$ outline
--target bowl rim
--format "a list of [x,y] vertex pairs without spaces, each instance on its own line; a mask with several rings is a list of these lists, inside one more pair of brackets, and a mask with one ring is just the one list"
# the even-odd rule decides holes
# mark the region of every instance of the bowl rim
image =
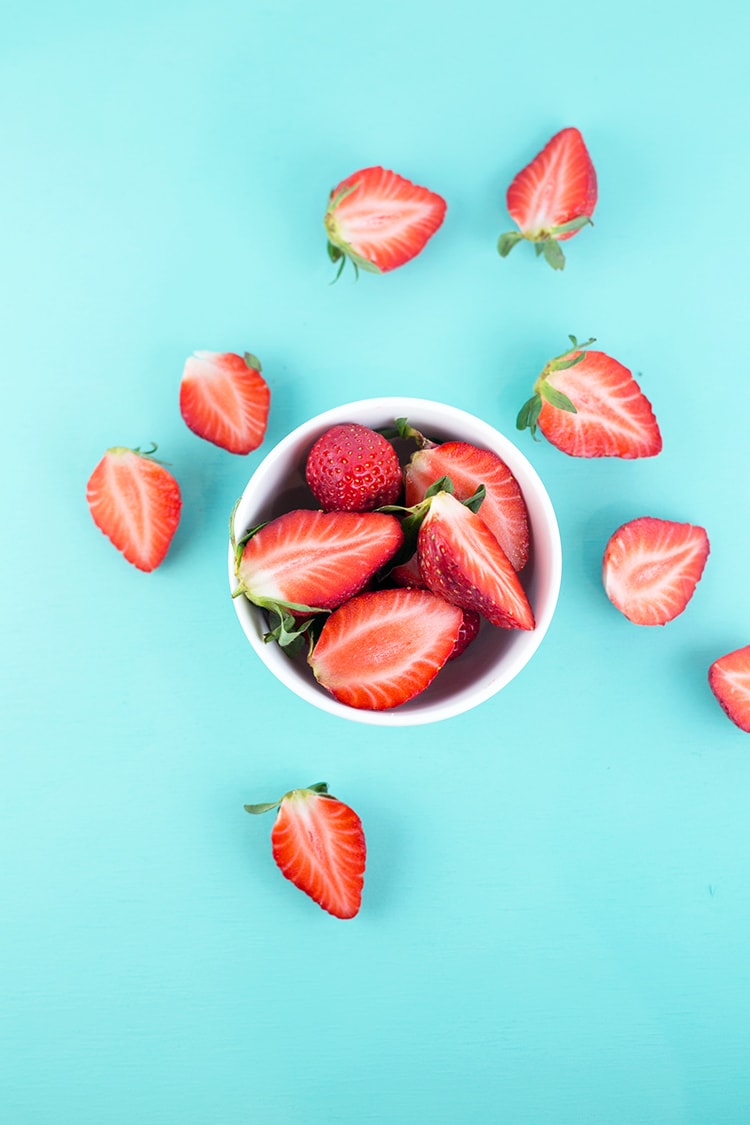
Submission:
[[[427,691],[401,707],[383,711],[358,710],[339,702],[312,678],[289,676],[289,657],[280,649],[263,641],[263,611],[242,597],[231,598],[243,632],[266,668],[292,692],[316,708],[350,722],[387,727],[427,725],[466,713],[498,693],[526,667],[543,641],[556,610],[562,578],[562,546],[556,514],[541,477],[518,447],[495,427],[460,407],[420,397],[394,395],[355,400],[325,410],[292,429],[259,462],[246,484],[231,516],[234,523],[243,529],[254,525],[263,507],[255,493],[280,462],[302,442],[311,446],[318,434],[343,421],[360,421],[359,414],[383,414],[383,422],[363,421],[364,425],[384,425],[398,417],[410,417],[416,426],[424,425],[419,413],[445,418],[446,432],[457,436],[441,440],[466,440],[487,446],[504,459],[517,479],[530,513],[534,510],[533,530],[538,534],[540,526],[544,528],[547,542],[545,595],[533,630],[521,633],[525,640],[522,654],[498,674],[485,676],[482,682],[445,699],[430,699]],[[239,585],[234,570],[235,552],[230,540],[228,560],[230,593]],[[443,423],[427,423],[424,429],[439,429]],[[463,424],[472,432],[469,438],[461,434]]]

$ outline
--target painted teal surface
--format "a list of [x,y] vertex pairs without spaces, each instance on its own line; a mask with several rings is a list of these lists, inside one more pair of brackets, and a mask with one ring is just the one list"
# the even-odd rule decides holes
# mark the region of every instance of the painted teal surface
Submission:
[[[750,641],[748,479],[748,18],[743,3],[600,5],[386,2],[332,7],[293,2],[134,3],[5,6],[0,51],[0,302],[4,433],[0,1003],[0,1119],[9,1125],[289,1125],[498,1122],[504,1125],[742,1125],[750,1120],[750,816],[750,739],[726,720],[706,686],[712,659]],[[637,373],[663,427],[664,453],[641,463],[576,462],[522,434],[517,439],[545,481],[559,516],[566,562],[558,614],[535,661],[499,696],[471,713],[426,729],[382,730],[334,720],[286,693],[252,655],[226,593],[225,542],[229,509],[267,448],[310,415],[353,398],[396,392],[454,402],[513,436],[515,414],[545,360],[563,349],[568,333],[590,336]],[[450,203],[445,226],[420,258],[396,273],[331,285],[321,220],[329,188],[356,168],[381,162],[441,192]],[[320,779],[356,808],[365,823],[370,856],[362,914],[347,924],[330,918],[283,880],[270,859],[268,820],[248,819],[241,806]],[[713,553],[689,610],[664,630],[633,627],[607,603],[598,577],[603,546],[616,525],[642,513],[704,524]],[[501,262],[494,241],[509,225],[503,194],[513,174],[563,125],[583,130],[600,176],[596,225],[568,244],[568,269],[556,275],[524,245]],[[184,516],[166,565],[150,576],[130,568],[91,523],[84,482],[107,446],[157,441],[184,489]],[[176,405],[183,360],[197,348],[255,351],[271,383],[274,404],[265,448],[243,459],[204,444],[184,427]]]

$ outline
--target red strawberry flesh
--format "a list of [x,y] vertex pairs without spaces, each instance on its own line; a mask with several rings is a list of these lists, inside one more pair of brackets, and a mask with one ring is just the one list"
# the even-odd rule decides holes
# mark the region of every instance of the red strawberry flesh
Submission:
[[573,348],[567,358],[574,359],[581,354],[583,358],[571,366],[541,375],[553,388],[567,397],[575,407],[575,412],[555,406],[542,395],[542,404],[537,423],[545,437],[561,451],[571,456],[588,458],[611,456],[629,459],[658,455],[662,448],[661,434],[651,405],[626,367],[603,352],[595,351],[582,352]]
[[401,705],[416,697],[428,687],[453,652],[462,624],[462,610],[425,590],[406,588],[368,592],[351,599],[332,613],[325,623],[317,643],[308,659],[317,681],[341,702],[354,708],[381,711]]
[[331,609],[356,594],[401,545],[403,534],[398,520],[390,514],[372,512],[364,513],[294,510],[269,522],[253,535],[243,547],[236,571],[239,582],[238,590],[255,604],[268,607],[283,606]]
[[232,453],[246,454],[257,448],[262,442],[266,431],[270,402],[270,390],[261,373],[259,361],[247,352],[244,358],[236,354],[199,351],[186,361],[180,387],[180,409],[184,420],[190,429],[202,438]]
[[386,272],[405,264],[419,253],[443,222],[447,204],[439,195],[379,166],[363,169],[350,175],[333,190],[325,217],[325,224],[331,246],[362,268],[378,272]]
[[272,832],[272,850],[275,861],[284,875],[330,914],[343,919],[353,918],[360,910],[366,857],[365,839],[360,818],[352,809],[334,797],[307,789],[290,791],[282,800]]
[[[592,217],[597,201],[597,182],[595,170],[580,131],[575,128],[565,128],[555,135],[528,165],[517,174],[507,191],[507,208],[526,238],[534,240],[582,216]],[[577,231],[569,231],[550,234],[557,241],[570,239]]]
[[612,604],[632,622],[639,625],[664,625],[682,613],[693,595],[703,572],[710,550],[706,531],[699,526],[651,517],[640,517],[623,525],[611,536],[604,553],[602,574],[605,591]]
[[418,546],[419,569],[426,584],[433,592],[466,609],[475,610],[500,628],[534,629],[534,616],[526,594],[515,571],[498,541],[480,517],[448,492],[438,492],[433,498],[419,531]]
[[750,733],[750,644],[723,656],[712,663],[708,677],[710,687],[717,700],[730,720],[743,731]]
[[[448,660],[453,660],[463,653],[473,640],[478,636],[481,625],[481,615],[475,611],[467,609],[462,609],[462,622],[454,648]],[[390,580],[400,587],[413,587],[423,589],[427,588],[419,569],[418,557],[415,553],[409,560],[391,569],[388,575]]]
[[165,467],[139,451],[121,447],[112,447],[107,451],[90,476],[87,486],[87,500],[94,522],[131,564],[143,571],[153,571],[164,560],[179,522],[181,511],[181,496],[178,483]]
[[428,487],[442,477],[449,477],[453,485],[455,496],[460,500],[466,500],[474,494],[480,484],[484,484],[487,492],[478,512],[479,516],[494,534],[517,572],[527,564],[529,552],[529,526],[527,508],[518,482],[504,461],[496,453],[459,441],[450,442],[416,451],[405,470],[405,505],[412,506],[422,500]]

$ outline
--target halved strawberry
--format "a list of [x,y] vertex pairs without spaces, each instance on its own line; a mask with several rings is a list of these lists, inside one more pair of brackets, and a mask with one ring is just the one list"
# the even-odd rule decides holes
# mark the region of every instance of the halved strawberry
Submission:
[[710,688],[727,716],[743,731],[750,732],[750,644],[718,658],[710,667],[708,677]]
[[366,843],[360,818],[351,808],[330,794],[326,783],[318,783],[305,788],[292,790],[276,802],[244,806],[248,813],[257,814],[279,808],[271,835],[273,857],[283,875],[325,910],[338,918],[351,919],[360,910],[366,860]]
[[439,445],[428,444],[413,454],[405,470],[405,506],[410,507],[422,500],[429,486],[443,477],[449,477],[453,485],[455,497],[462,501],[470,498],[482,483],[487,493],[477,513],[493,533],[510,560],[515,570],[519,571],[527,564],[529,551],[529,525],[527,508],[518,482],[504,461],[494,452],[460,441],[450,441]]
[[355,268],[377,273],[386,272],[403,265],[418,254],[443,222],[447,206],[444,199],[439,195],[379,166],[374,166],[355,172],[340,183],[331,193],[324,220],[328,238],[328,255],[334,263],[339,262],[338,278],[348,258]]
[[183,418],[190,429],[200,437],[232,453],[246,454],[257,448],[262,442],[266,432],[270,403],[270,390],[261,373],[261,362],[249,352],[242,357],[236,354],[198,351],[186,361],[181,381],[179,402]]
[[155,444],[152,449],[143,451],[138,448],[114,447],[108,449],[87,482],[87,500],[94,522],[126,559],[140,570],[151,571],[160,565],[166,555],[179,522],[181,510],[181,495],[178,483],[164,466],[151,457],[156,450]]
[[640,517],[624,524],[613,533],[604,552],[602,577],[605,591],[612,604],[631,621],[640,625],[664,625],[682,613],[694,593],[703,572],[710,550],[707,534],[703,527],[651,517]]
[[301,612],[332,609],[359,591],[381,566],[387,562],[402,544],[403,535],[399,521],[390,514],[371,512],[364,513],[293,510],[261,526],[238,544],[235,571],[239,581],[233,596],[243,594],[254,604],[274,610],[287,608]]
[[429,589],[458,606],[477,611],[495,625],[505,628],[533,629],[535,624],[532,610],[525,592],[509,560],[495,537],[478,515],[449,492],[441,491],[433,496],[418,533],[418,556],[420,573]]
[[572,348],[548,362],[534,386],[534,393],[521,409],[516,422],[518,430],[529,428],[535,437],[537,426],[551,443],[567,455],[586,458],[612,456],[630,459],[657,455],[662,449],[661,433],[651,405],[628,369],[605,353],[586,350],[594,340],[580,343],[571,335]]
[[572,237],[584,226],[590,224],[598,196],[596,173],[581,133],[575,128],[565,128],[556,134],[533,160],[517,174],[507,191],[507,208],[521,232],[510,232],[501,236],[498,242],[498,251],[504,258],[518,241],[526,239],[534,243],[537,255],[543,254],[547,262],[555,269],[564,269],[565,257],[559,243]]
[[[423,589],[427,588],[420,571],[416,552],[404,563],[392,568],[388,573],[388,578],[397,586]],[[454,649],[448,659],[453,660],[463,653],[472,641],[476,639],[481,626],[481,615],[473,610],[462,608],[462,622]]]
[[326,621],[308,660],[317,681],[341,702],[357,709],[381,711],[401,705],[426,689],[450,657],[458,638],[463,618],[460,608],[425,590],[406,588],[380,590],[357,595],[336,609]]
[[366,511],[395,503],[402,490],[402,471],[395,449],[385,437],[368,427],[355,423],[342,423],[330,428],[316,440],[307,457],[305,471],[307,484],[323,510]]

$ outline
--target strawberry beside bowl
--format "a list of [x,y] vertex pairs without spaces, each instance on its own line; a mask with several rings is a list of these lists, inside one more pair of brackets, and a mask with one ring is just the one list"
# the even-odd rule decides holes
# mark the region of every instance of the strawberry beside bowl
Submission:
[[[530,548],[529,559],[519,576],[534,613],[534,629],[503,629],[484,622],[478,636],[460,657],[447,663],[426,690],[408,702],[387,710],[363,710],[340,702],[317,682],[303,655],[292,658],[274,642],[263,640],[270,628],[266,612],[240,595],[232,600],[241,626],[253,649],[270,671],[295,694],[323,711],[353,721],[384,726],[411,726],[435,722],[464,713],[494,696],[526,666],[540,645],[551,622],[559,594],[562,563],[560,536],[552,503],[536,471],[511,441],[481,419],[456,407],[418,398],[386,397],[353,402],[328,410],[296,428],[271,450],[257,468],[246,487],[234,512],[234,528],[237,539],[247,530],[297,508],[316,509],[318,505],[304,479],[307,456],[316,440],[334,425],[355,422],[379,431],[393,426],[396,418],[403,418],[434,442],[462,441],[494,452],[504,461],[518,482],[528,511]],[[229,546],[229,584],[233,595],[237,589],[234,545]],[[401,460],[407,460],[415,448],[404,443]]]

